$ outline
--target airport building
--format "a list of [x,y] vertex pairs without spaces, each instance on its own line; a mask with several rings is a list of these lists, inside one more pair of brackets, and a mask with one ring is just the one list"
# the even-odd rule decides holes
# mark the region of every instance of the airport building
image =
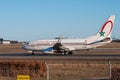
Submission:
[[0,44],[18,44],[20,42],[13,40],[5,40],[2,38],[0,38]]
[[3,40],[2,44],[10,44],[10,40]]
[[16,41],[11,40],[13,41],[9,40],[4,40],[3,39],[2,44],[18,44],[20,42]]

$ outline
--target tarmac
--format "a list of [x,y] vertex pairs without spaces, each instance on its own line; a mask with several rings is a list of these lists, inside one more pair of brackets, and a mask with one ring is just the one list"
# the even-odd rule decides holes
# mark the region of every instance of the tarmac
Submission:
[[42,54],[44,53],[40,54],[42,53],[37,53],[34,55],[33,55],[29,53],[23,53],[19,52],[21,53],[17,52],[18,53],[14,52],[8,53],[9,52],[5,53],[7,52],[4,53],[0,52],[0,59],[4,60],[9,59],[18,59],[22,60],[20,59],[25,60],[54,60],[52,59],[57,60],[64,60],[68,59],[75,60],[112,60],[110,61],[115,60],[120,60],[120,48],[95,48],[97,49],[93,49],[88,51],[78,51],[74,52],[74,53],[73,55],[69,55],[55,54],[44,54],[46,53]]

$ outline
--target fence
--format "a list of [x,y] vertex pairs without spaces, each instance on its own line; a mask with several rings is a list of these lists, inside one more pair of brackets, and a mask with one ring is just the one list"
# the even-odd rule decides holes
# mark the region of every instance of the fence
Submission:
[[[112,62],[112,63],[108,61],[104,62],[106,61],[99,61],[101,62],[97,61],[98,62],[94,61],[87,61],[81,62],[83,61],[80,61],[76,62],[71,62],[73,63],[69,62],[51,63],[46,63],[42,64],[47,66],[42,67],[40,66],[36,67],[38,66],[33,67],[29,66],[29,68],[25,68],[25,66],[19,67],[22,65],[16,65],[17,68],[15,69],[14,67],[16,66],[11,65],[7,65],[7,66],[4,64],[0,64],[0,80],[17,80],[17,75],[28,75],[30,76],[30,80],[85,80],[89,79],[90,80],[95,80],[93,79],[98,80],[104,79],[119,80],[120,78],[120,63]],[[3,65],[4,65],[6,66],[4,67]],[[11,68],[12,66],[12,70]]]

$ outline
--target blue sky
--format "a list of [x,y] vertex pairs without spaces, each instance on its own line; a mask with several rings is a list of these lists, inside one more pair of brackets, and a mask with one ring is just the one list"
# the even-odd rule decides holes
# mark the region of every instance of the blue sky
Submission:
[[62,36],[70,38],[82,38],[87,37],[96,33],[98,30],[103,24],[107,18],[111,15],[116,15],[116,18],[113,30],[112,37],[119,38],[120,38],[120,0],[0,0],[0,37],[1,37],[8,40],[29,41],[39,39],[51,39],[62,35]]

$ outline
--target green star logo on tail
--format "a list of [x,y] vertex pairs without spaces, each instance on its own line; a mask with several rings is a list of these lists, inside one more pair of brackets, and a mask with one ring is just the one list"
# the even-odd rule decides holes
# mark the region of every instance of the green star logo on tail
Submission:
[[101,31],[100,33],[99,31],[100,37],[103,36],[104,36],[105,32]]

